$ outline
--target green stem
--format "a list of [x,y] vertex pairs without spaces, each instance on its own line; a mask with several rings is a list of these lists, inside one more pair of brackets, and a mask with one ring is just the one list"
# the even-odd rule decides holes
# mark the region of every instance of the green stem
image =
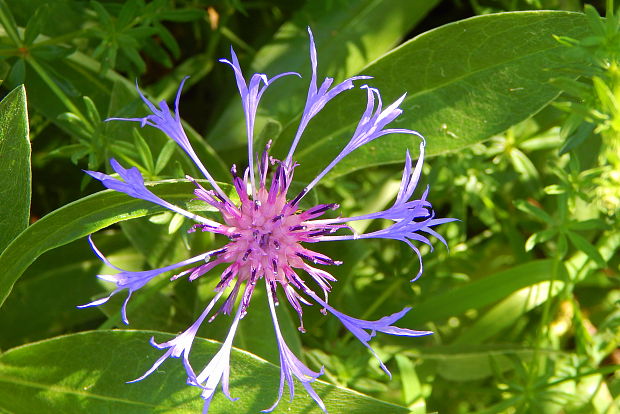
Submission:
[[0,0],[0,22],[4,28],[8,36],[14,43],[18,47],[23,46],[22,40],[19,36],[15,23],[5,2]]
[[567,377],[550,382],[544,385],[545,388],[550,388],[565,382],[571,381],[575,381],[588,376],[597,375],[603,375],[610,374],[620,371],[620,365],[611,365],[609,366],[604,366],[604,367],[592,370],[579,374],[573,376]]
[[398,288],[402,286],[402,281],[395,278],[392,283],[387,289],[383,290],[382,294],[377,298],[367,310],[363,313],[361,318],[364,319],[369,318],[376,310],[380,308],[383,303],[389,299]]
[[40,42],[34,43],[31,48],[41,47],[40,46],[54,45],[73,40],[79,37],[86,33],[86,30],[81,29],[55,37],[46,39]]
[[59,99],[68,109],[68,110],[76,115],[86,123],[88,124],[89,122],[79,109],[71,100],[61,89],[48,74],[45,70],[36,60],[29,56],[25,58],[25,59],[44,81],[52,91]]

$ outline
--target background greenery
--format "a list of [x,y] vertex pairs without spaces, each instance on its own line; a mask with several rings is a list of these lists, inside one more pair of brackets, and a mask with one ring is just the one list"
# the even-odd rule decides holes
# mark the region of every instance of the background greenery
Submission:
[[[0,109],[0,287],[0,413],[104,413],[199,412],[202,403],[195,389],[185,386],[182,364],[169,360],[156,374],[137,384],[123,384],[146,370],[159,355],[147,342],[151,335],[162,341],[188,326],[210,298],[217,272],[197,283],[157,281],[140,290],[129,303],[129,328],[119,322],[120,297],[97,309],[75,309],[110,289],[94,277],[105,271],[83,237],[96,231],[95,241],[117,266],[141,270],[175,262],[212,246],[213,237],[185,233],[191,223],[146,203],[99,189],[80,169],[106,170],[109,156],[136,166],[152,181],[198,174],[182,153],[159,132],[125,123],[101,122],[109,116],[142,116],[146,113],[135,92],[134,80],[155,100],[172,99],[182,77],[190,75],[180,106],[193,145],[215,178],[227,183],[230,163],[244,163],[244,123],[231,69],[216,62],[234,47],[245,67],[271,75],[294,69],[305,79],[281,79],[264,97],[257,128],[259,141],[273,139],[276,156],[285,152],[304,103],[309,71],[306,26],[314,29],[319,57],[319,75],[340,79],[360,73],[372,75],[386,102],[408,92],[398,126],[416,129],[427,137],[429,154],[420,187],[431,184],[431,200],[439,216],[462,220],[441,227],[451,249],[424,250],[425,274],[414,285],[408,282],[417,271],[417,259],[403,243],[380,240],[332,244],[323,250],[345,264],[333,270],[339,280],[329,302],[349,314],[370,320],[414,305],[399,326],[435,331],[431,337],[412,339],[380,335],[371,342],[395,375],[389,381],[370,354],[334,319],[309,310],[305,314],[306,334],[299,334],[284,306],[280,307],[289,344],[314,369],[325,367],[324,383],[317,386],[331,413],[618,413],[620,397],[620,279],[619,275],[620,143],[620,26],[611,1],[586,7],[578,0],[386,0],[241,1],[158,0],[152,1],[0,0],[0,73],[3,97]],[[389,204],[397,190],[406,148],[417,150],[417,141],[388,136],[353,153],[313,193],[315,200],[340,203],[343,215],[371,212]],[[217,395],[210,413],[256,412],[273,404],[279,379],[277,350],[263,292],[258,291],[240,328],[232,358],[231,394],[242,398],[234,404]],[[364,107],[364,91],[353,91],[334,102],[312,124],[298,151],[297,186],[310,181],[329,156],[341,148]],[[193,356],[196,366],[209,361],[230,322],[221,318],[200,331]],[[157,193],[192,210],[191,183],[173,179],[153,186]],[[300,389],[292,404],[282,400],[276,412],[321,412]],[[385,223],[364,223],[376,229]]]

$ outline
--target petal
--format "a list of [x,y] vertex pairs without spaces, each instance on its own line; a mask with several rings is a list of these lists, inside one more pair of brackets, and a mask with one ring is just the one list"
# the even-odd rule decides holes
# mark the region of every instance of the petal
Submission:
[[294,397],[294,382],[293,377],[297,378],[302,384],[308,393],[322,410],[327,413],[326,407],[321,399],[310,384],[323,374],[323,369],[318,373],[311,370],[300,361],[293,353],[287,345],[282,336],[276,314],[273,294],[266,280],[266,288],[268,295],[268,300],[277,341],[280,354],[281,376],[278,396],[276,402],[269,408],[261,411],[264,412],[271,412],[278,404],[282,396],[285,381],[288,384],[291,402]]
[[[379,362],[382,368],[391,378],[391,374],[387,368],[372,348],[368,343],[374,336],[377,331],[393,335],[406,336],[425,336],[433,333],[429,331],[419,331],[397,327],[390,325],[403,317],[411,308],[405,308],[399,312],[382,318],[376,321],[370,321],[354,318],[338,311],[331,307],[310,289],[306,289],[305,293],[312,297],[318,303],[339,319],[348,330],[363,344],[368,348]],[[370,329],[370,333],[365,331]]]

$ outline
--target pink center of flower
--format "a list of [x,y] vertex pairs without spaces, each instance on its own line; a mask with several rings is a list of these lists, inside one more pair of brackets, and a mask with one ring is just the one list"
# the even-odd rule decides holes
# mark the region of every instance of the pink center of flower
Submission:
[[298,254],[306,250],[298,244],[306,237],[306,227],[302,225],[303,217],[299,214],[295,214],[294,208],[287,204],[285,194],[280,194],[273,200],[269,200],[268,193],[262,186],[257,193],[257,202],[247,199],[243,201],[238,216],[227,217],[225,214],[224,219],[228,227],[227,231],[233,241],[227,245],[228,249],[225,254],[227,261],[240,264],[238,279],[247,280],[251,275],[254,268],[259,275],[271,280],[286,284],[286,276],[284,269],[292,267],[300,267],[302,262]]
[[[236,283],[228,302],[230,306],[236,295],[241,282],[247,282],[254,286],[259,278],[266,278],[274,292],[278,282],[283,288],[289,301],[301,316],[301,307],[299,302],[305,302],[296,290],[305,290],[305,283],[297,274],[295,269],[302,269],[311,276],[327,294],[330,288],[329,281],[335,280],[330,274],[307,263],[326,265],[336,265],[341,264],[327,256],[303,247],[302,242],[310,243],[317,242],[319,237],[332,233],[345,226],[316,222],[312,221],[329,210],[337,208],[337,204],[321,204],[304,211],[297,210],[297,198],[287,202],[286,196],[292,176],[278,161],[269,189],[265,185],[268,169],[266,155],[259,164],[260,180],[259,188],[253,194],[249,194],[247,181],[237,176],[235,167],[232,169],[233,183],[240,200],[240,205],[236,205],[221,197],[213,191],[205,189],[196,182],[195,196],[217,208],[221,212],[224,223],[218,227],[200,224],[193,228],[222,234],[231,239],[229,243],[212,254],[213,260],[191,270],[190,280],[194,280],[219,264],[230,263],[222,273],[221,278],[216,290],[220,291],[229,286],[236,278]],[[242,306],[248,307],[251,290],[246,299],[244,294]],[[223,312],[227,313],[229,306],[225,306]]]

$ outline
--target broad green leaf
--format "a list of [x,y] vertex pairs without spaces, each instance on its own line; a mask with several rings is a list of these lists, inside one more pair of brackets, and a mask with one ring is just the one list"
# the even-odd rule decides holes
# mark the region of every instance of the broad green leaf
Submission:
[[450,381],[471,381],[478,380],[512,369],[514,365],[509,356],[517,356],[526,360],[532,358],[535,351],[525,348],[521,345],[495,345],[458,345],[436,346],[424,350],[420,357],[424,360],[433,360],[437,362],[437,374]]
[[31,184],[30,153],[30,146],[28,128],[28,116],[25,90],[23,86],[19,86],[8,94],[0,103],[0,212],[0,252],[21,232],[28,226],[30,210]]
[[[146,331],[95,331],[64,336],[12,349],[0,356],[0,410],[17,414],[38,412],[71,414],[87,412],[93,414],[114,412],[120,414],[160,413],[193,414],[201,412],[202,406],[199,389],[186,385],[185,371],[180,361],[173,359],[165,362],[158,370],[145,380],[132,384],[124,383],[143,374],[162,353],[149,345],[149,338],[153,336],[158,343],[171,339],[171,334]],[[239,397],[238,401],[230,402],[218,390],[210,407],[209,414],[237,412],[256,413],[271,406],[276,399],[279,383],[279,368],[244,351],[232,350],[230,389],[232,397]],[[332,414],[345,413],[409,413],[408,409],[376,400],[358,393],[321,382],[316,382],[315,388]],[[284,397],[274,413],[322,413],[320,409],[304,391],[298,382],[294,401],[290,403]],[[201,369],[220,348],[219,343],[198,338],[194,343],[191,360],[196,369]]]
[[567,280],[566,269],[562,266],[556,268],[553,260],[538,260],[519,265],[472,282],[465,285],[435,296],[428,300],[414,307],[402,320],[401,326],[419,327],[422,323],[443,320],[451,316],[457,316],[470,309],[479,309],[498,301],[523,288],[541,282],[550,280],[553,276],[554,272],[558,273],[557,280]]
[[[303,78],[291,77],[279,80],[270,87],[261,102],[261,110],[256,121],[256,135],[260,132],[269,119],[276,119],[283,124],[287,123],[303,109],[310,75],[309,43],[307,29],[308,25],[313,31],[318,54],[320,80],[328,76],[340,81],[354,74],[392,48],[437,4],[439,0],[351,0],[346,2],[346,6],[331,0],[315,0],[308,3],[288,22],[284,24],[274,36],[271,42],[258,51],[253,61],[251,70],[244,67],[246,78],[254,72],[266,73],[270,77],[280,73],[293,71],[302,74]],[[235,95],[218,121],[210,130],[208,140],[215,149],[228,149],[244,145],[246,138],[244,119],[239,98]],[[234,86],[234,79],[231,72],[229,80]]]
[[[530,117],[544,107],[558,95],[559,90],[549,82],[552,78],[560,76],[570,65],[563,46],[553,38],[552,34],[582,38],[590,32],[584,16],[578,13],[548,11],[504,13],[480,16],[448,24],[420,35],[387,54],[360,72],[375,78],[367,82],[381,91],[385,107],[406,92],[407,96],[401,106],[404,112],[392,125],[398,128],[410,128],[418,131],[427,138],[427,155],[436,155],[455,151],[485,140]],[[311,179],[334,156],[343,148],[357,125],[366,103],[365,91],[351,91],[317,116],[304,137],[296,159],[304,168],[299,168],[298,178]],[[393,135],[365,145],[343,160],[334,171],[334,175],[343,174],[372,165],[402,162],[407,148],[415,152],[420,144],[414,136]],[[286,142],[297,127],[293,124],[281,134]],[[314,162],[320,156],[320,162]]]
[[[34,260],[44,252],[63,245],[115,223],[163,211],[164,208],[145,201],[132,198],[124,194],[107,190],[83,198],[54,211],[30,226],[15,239],[0,256],[0,306],[10,292],[14,283]],[[171,180],[150,185],[150,189],[156,194],[166,200],[191,210],[203,208],[200,204],[189,202],[195,188],[193,184],[184,180]]]
[[484,343],[485,340],[497,334],[503,330],[515,325],[518,319],[531,310],[541,305],[561,292],[565,286],[564,282],[556,280],[552,283],[548,281],[539,283],[519,290],[513,293],[486,312],[479,318],[475,322],[472,326],[468,326],[455,340],[452,344],[477,344]]

